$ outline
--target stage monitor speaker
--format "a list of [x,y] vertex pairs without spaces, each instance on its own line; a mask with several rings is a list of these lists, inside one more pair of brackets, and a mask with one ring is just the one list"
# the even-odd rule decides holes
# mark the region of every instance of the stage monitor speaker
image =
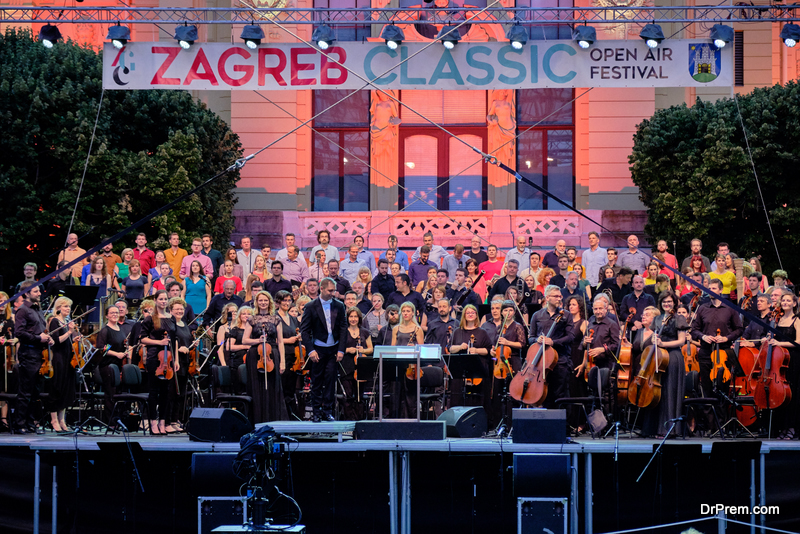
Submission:
[[555,410],[547,409],[513,409],[512,416],[512,442],[517,443],[550,443],[561,444],[565,443],[567,438],[566,411],[562,409]]
[[568,534],[568,499],[564,498],[559,499],[518,497],[517,528],[517,534],[533,534],[547,532],[554,534]]
[[389,421],[356,421],[355,432],[356,439],[365,440],[444,440],[446,425],[441,421]]
[[233,471],[233,463],[239,453],[228,453],[212,452],[214,453],[197,452],[192,454],[191,469],[191,490],[195,495],[214,496],[233,496],[238,494],[243,481],[236,476]]
[[191,413],[188,426],[188,434],[191,441],[218,442],[236,442],[246,434],[253,431],[254,427],[242,413],[231,409],[224,408],[195,408]]
[[471,406],[467,407],[455,407],[447,410],[440,415],[437,420],[446,422],[446,437],[475,438],[482,437],[487,431],[487,416],[484,408],[479,406]]
[[514,494],[518,497],[540,497],[569,498],[571,491],[571,463],[569,454],[529,453],[515,453],[513,457],[513,478]]

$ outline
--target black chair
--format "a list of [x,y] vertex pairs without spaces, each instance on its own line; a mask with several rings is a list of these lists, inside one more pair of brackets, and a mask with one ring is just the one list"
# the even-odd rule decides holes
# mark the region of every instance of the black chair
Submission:
[[[690,409],[696,408],[699,413],[705,415],[701,408],[710,408],[714,424],[721,438],[725,439],[724,433],[719,419],[718,408],[720,408],[720,399],[712,397],[697,397],[700,387],[699,373],[696,370],[686,374],[685,390],[689,398],[684,399],[683,404],[683,415],[688,422]],[[685,440],[688,425],[684,420],[683,429],[683,436]]]
[[[607,421],[610,412],[611,398],[613,394],[613,390],[611,382],[612,370],[605,368],[595,367],[590,371],[587,386],[588,396],[582,397],[565,397],[555,400],[556,407],[563,408],[571,407],[580,411],[593,438],[597,437],[595,429],[589,414],[599,409]],[[597,432],[603,431],[598,429]]]
[[[250,409],[252,405],[252,397],[247,395],[241,395],[233,393],[233,385],[230,367],[214,365],[212,366],[213,394],[213,403],[218,407],[227,407],[235,409],[239,407],[244,415],[249,417]],[[246,365],[242,363],[237,370],[237,375],[239,382],[246,385],[247,381],[247,372]]]
[[[437,401],[443,402],[443,398],[444,372],[442,368],[434,366],[422,367],[422,375],[420,379],[420,402],[421,408],[420,419],[438,419],[434,411],[435,403]],[[407,383],[414,387],[415,385],[412,380]],[[413,391],[413,396],[416,397],[416,391]],[[436,389],[442,390],[436,393]]]
[[[121,378],[115,379],[115,387],[125,390],[114,395],[112,399],[114,403],[109,423],[111,423],[124,412],[122,410],[130,410],[139,417],[142,423],[139,426],[143,433],[147,433],[143,422],[149,420],[148,413],[148,393],[133,393],[141,386],[142,380],[142,373],[138,366],[131,364],[127,364],[122,367]],[[111,364],[111,368],[115,368],[114,377],[121,377],[118,368],[115,364]],[[111,429],[109,428],[106,433]]]
[[19,375],[18,374],[19,364],[14,364],[12,371],[8,373],[9,378],[8,385],[9,391],[4,392],[0,392],[0,402],[5,402],[8,404],[7,421],[4,422],[8,425],[8,428],[13,430],[14,426],[13,424],[14,420],[13,412],[15,411],[17,398],[17,392],[13,392],[17,390],[15,382],[10,379]]

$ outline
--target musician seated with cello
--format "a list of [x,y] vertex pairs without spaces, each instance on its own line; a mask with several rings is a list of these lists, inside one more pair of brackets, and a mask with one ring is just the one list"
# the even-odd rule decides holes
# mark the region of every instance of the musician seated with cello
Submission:
[[[697,355],[697,359],[700,366],[700,383],[703,396],[709,396],[716,387],[721,387],[726,378],[730,380],[730,368],[725,365],[726,355],[732,355],[731,347],[734,340],[740,337],[743,330],[739,314],[732,309],[723,305],[719,299],[712,298],[710,303],[702,305],[697,309],[695,317],[691,325],[691,334],[693,339],[701,341],[701,345]],[[709,282],[709,290],[720,296],[723,284],[720,279],[714,279]],[[714,370],[715,384],[712,387],[712,368]],[[714,361],[711,360],[714,352]]]
[[573,326],[571,317],[565,317],[557,322],[550,336],[547,335],[562,310],[561,306],[563,298],[560,287],[553,285],[548,285],[544,290],[546,306],[532,315],[528,341],[529,345],[540,344],[554,349],[559,356],[555,367],[547,376],[548,392],[544,403],[544,407],[553,408],[558,398],[567,397],[569,392],[569,374],[572,369],[569,351],[574,335],[572,330]]
[[[764,338],[767,331],[765,327],[751,320],[744,330],[743,337],[740,341],[740,346],[745,347],[753,347],[757,348],[761,346],[761,340]],[[752,299],[756,305],[753,314],[762,319],[763,323],[769,323],[771,311],[770,306],[770,296],[764,293],[759,293]]]

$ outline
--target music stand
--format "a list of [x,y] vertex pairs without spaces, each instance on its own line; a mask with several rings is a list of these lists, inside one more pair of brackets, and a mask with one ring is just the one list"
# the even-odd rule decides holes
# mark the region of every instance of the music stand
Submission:
[[378,360],[379,382],[379,413],[378,420],[383,422],[383,362],[384,358],[397,362],[415,362],[417,367],[418,374],[416,382],[416,419],[406,419],[410,421],[415,420],[420,423],[420,402],[421,386],[419,376],[419,372],[422,362],[437,362],[441,360],[441,351],[442,349],[440,345],[416,345],[412,346],[378,346],[374,348],[373,359],[377,353]]

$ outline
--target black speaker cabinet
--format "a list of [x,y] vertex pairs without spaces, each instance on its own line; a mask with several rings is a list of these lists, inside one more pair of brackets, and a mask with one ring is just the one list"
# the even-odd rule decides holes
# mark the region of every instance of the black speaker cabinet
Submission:
[[487,416],[483,407],[475,406],[469,407],[455,407],[447,410],[438,417],[438,421],[444,421],[446,425],[446,431],[447,437],[474,438],[482,437],[487,431]]
[[357,421],[355,427],[355,438],[361,440],[445,440],[445,424],[440,421],[407,421],[385,420],[383,421]]
[[566,411],[562,409],[555,410],[535,409],[513,409],[512,416],[513,425],[512,439],[513,443],[547,443],[562,444],[566,442],[567,433],[566,428]]
[[188,430],[189,438],[193,441],[216,442],[237,442],[244,435],[253,431],[254,427],[242,413],[231,409],[215,408],[195,408],[190,415]]
[[525,453],[515,453],[513,457],[513,476],[514,494],[518,497],[543,497],[566,498],[570,496],[572,483],[571,472],[571,459],[569,454]]

